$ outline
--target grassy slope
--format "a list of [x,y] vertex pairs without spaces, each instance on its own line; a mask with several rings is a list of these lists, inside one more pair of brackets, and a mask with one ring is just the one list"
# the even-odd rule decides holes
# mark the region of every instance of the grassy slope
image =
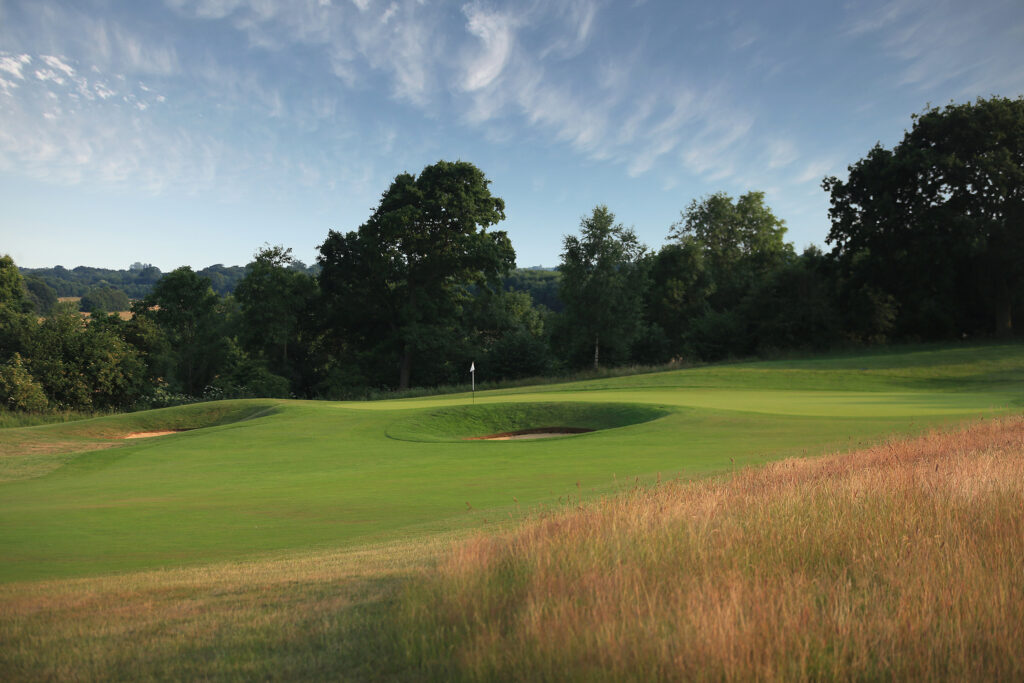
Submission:
[[441,537],[284,558],[92,578],[0,584],[0,677],[4,680],[822,680],[1020,680],[1024,673],[1024,579],[1019,562],[1024,546],[1024,419],[1016,417],[983,421],[963,433],[937,434],[831,458],[789,460],[727,476],[638,488],[588,504],[552,510],[504,535],[486,534],[455,544]]
[[[1020,410],[1024,347],[1018,345],[951,349],[717,367],[482,393],[475,398],[481,410],[498,410],[501,403],[646,404],[669,414],[657,420],[583,435],[528,442],[440,442],[430,414],[467,403],[468,395],[369,403],[229,402],[0,432],[0,474],[9,474],[0,486],[0,581],[82,576],[108,572],[177,566],[343,547],[389,539],[422,537],[436,532],[491,526],[511,515],[572,496],[603,494],[634,480],[714,472],[749,463],[854,446],[893,432],[914,432],[932,424]],[[111,440],[119,432],[210,426],[204,429],[135,443]],[[409,440],[409,420],[426,420],[421,442]],[[401,440],[387,436],[404,424]]]

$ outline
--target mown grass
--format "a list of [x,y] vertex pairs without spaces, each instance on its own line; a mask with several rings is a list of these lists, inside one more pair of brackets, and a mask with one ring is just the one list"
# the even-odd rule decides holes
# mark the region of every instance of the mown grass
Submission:
[[457,546],[434,572],[406,588],[396,633],[425,678],[453,680],[721,680],[896,679],[1021,680],[1024,671],[1024,418],[981,422],[961,432],[936,432],[910,441],[891,441],[866,450],[820,459],[785,460],[723,479],[665,483],[548,516],[508,535],[482,537]]
[[1024,551],[1024,418],[1012,417],[816,459],[792,459],[699,481],[670,481],[540,513],[516,528],[466,539],[443,537],[240,563],[82,579],[0,585],[0,677],[6,680],[717,680],[915,679],[1020,680],[1024,673],[1024,578],[1019,559]]
[[[633,481],[652,482],[659,477],[698,477],[787,457],[855,448],[895,433],[906,434],[972,417],[1020,411],[1021,383],[1002,381],[1024,369],[1024,346],[916,350],[901,357],[926,384],[905,384],[898,355],[804,361],[802,387],[786,389],[788,369],[764,363],[682,370],[548,387],[477,393],[475,407],[468,395],[371,402],[219,401],[55,425],[0,430],[0,582],[83,576],[244,560],[290,552],[343,548],[465,529],[493,528],[533,507],[555,505],[570,496],[598,497]],[[589,433],[544,440],[509,442],[464,441],[461,437],[524,428],[552,426],[612,427]],[[184,428],[183,433],[129,442],[117,438],[129,432]],[[839,390],[836,386],[859,386],[866,369],[877,374],[857,390]]]
[[192,405],[133,413],[100,416],[69,413],[67,420],[54,420],[21,428],[13,428],[0,434],[0,483],[39,478],[77,459],[84,453],[123,446],[122,438],[130,433],[160,430],[186,431],[234,423],[271,414],[275,407],[275,402],[256,400]]
[[374,680],[399,676],[407,679],[408,663],[395,655],[395,641],[385,635],[403,584],[424,568],[449,539],[437,539],[367,547],[355,551],[326,552],[252,562],[74,580],[0,585],[0,679],[5,681],[78,680]]

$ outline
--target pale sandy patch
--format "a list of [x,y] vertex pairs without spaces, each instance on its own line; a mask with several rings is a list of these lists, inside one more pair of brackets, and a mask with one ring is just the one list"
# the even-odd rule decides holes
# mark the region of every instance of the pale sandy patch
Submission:
[[152,431],[131,433],[117,438],[128,439],[147,438],[171,434],[186,430],[164,430],[162,431]]
[[467,440],[518,440],[548,438],[562,435],[586,433],[595,430],[584,428],[560,427],[547,427],[543,428],[521,430],[478,437],[471,437]]

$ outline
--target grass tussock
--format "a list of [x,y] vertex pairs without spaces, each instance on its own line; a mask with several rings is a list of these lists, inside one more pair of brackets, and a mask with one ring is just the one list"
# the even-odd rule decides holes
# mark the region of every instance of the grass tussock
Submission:
[[503,537],[482,537],[457,546],[432,576],[413,583],[403,598],[396,638],[424,676],[449,679],[555,680],[752,679],[913,679],[1024,680],[1024,417],[978,423],[965,430],[885,443],[864,451],[812,460],[792,459],[740,472],[726,479],[668,483],[554,514]]

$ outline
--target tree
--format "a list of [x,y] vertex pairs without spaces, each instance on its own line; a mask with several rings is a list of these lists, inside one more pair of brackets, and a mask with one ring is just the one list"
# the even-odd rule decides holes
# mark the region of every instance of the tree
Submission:
[[302,271],[292,269],[291,249],[280,246],[267,246],[257,252],[245,275],[235,289],[235,297],[240,307],[245,347],[270,361],[277,374],[289,376],[292,364],[289,352],[290,344],[294,353],[301,340],[303,326],[316,293],[315,281]]
[[651,286],[648,293],[647,314],[651,322],[663,330],[668,340],[670,353],[678,355],[688,351],[690,332],[693,322],[709,311],[708,301],[715,288],[707,265],[702,247],[693,237],[685,237],[678,242],[667,244],[653,257],[650,274]]
[[602,338],[608,347],[620,351],[626,350],[636,336],[642,315],[642,299],[646,284],[646,274],[640,265],[646,249],[638,240],[634,231],[615,223],[615,216],[605,205],[593,208],[592,215],[581,218],[580,235],[564,235],[561,267],[560,295],[565,305],[565,317],[571,335],[592,342],[594,369],[599,367]]
[[30,275],[24,278],[26,289],[26,295],[32,306],[33,312],[39,316],[44,316],[50,313],[52,309],[58,304],[58,298],[55,290],[44,281],[36,276]]
[[858,269],[869,274],[865,277],[897,300],[905,331],[932,335],[977,327],[974,311],[987,311],[998,335],[1011,334],[1013,309],[1024,295],[1024,215],[1024,98],[997,98],[930,109],[912,117],[913,127],[891,151],[877,144],[865,158],[850,166],[846,182],[832,176],[824,179],[823,188],[830,193],[832,226],[827,239],[847,275]]
[[332,230],[319,249],[320,285],[330,312],[329,326],[337,344],[348,346],[352,352],[370,352],[378,357],[398,360],[398,387],[409,387],[414,359],[452,329],[468,285],[495,282],[514,265],[515,253],[505,232],[486,229],[504,219],[504,200],[491,195],[485,174],[472,163],[439,161],[416,176],[406,173],[397,176],[366,223],[345,235]]
[[187,395],[199,396],[215,375],[224,352],[224,339],[222,317],[218,315],[218,298],[211,288],[209,280],[198,275],[188,266],[183,266],[165,275],[158,281],[149,295],[133,308],[136,315],[152,317],[167,337],[175,378]]
[[118,334],[115,327],[124,324],[117,317],[87,323],[77,312],[63,311],[46,318],[27,342],[25,357],[33,378],[41,385],[53,404],[62,408],[85,410],[97,408],[130,408],[147,388],[146,368],[137,350]]
[[0,406],[8,410],[31,412],[43,412],[48,406],[47,398],[43,389],[34,379],[28,370],[20,354],[14,353],[8,361],[0,366]]
[[35,321],[28,313],[32,305],[27,297],[23,277],[10,255],[2,255],[0,259],[0,362],[4,362],[14,354],[23,350],[26,342],[34,330]]
[[128,310],[130,306],[129,298],[123,291],[107,286],[91,288],[82,298],[80,302],[80,310],[90,312],[102,311],[111,312]]
[[741,304],[739,311],[750,329],[754,350],[761,353],[788,349],[823,350],[839,340],[840,316],[834,285],[835,280],[830,267],[831,263],[820,250],[813,246],[807,248],[803,254],[773,271],[753,288]]
[[2,255],[0,259],[0,305],[7,306],[19,312],[27,312],[30,305],[26,300],[26,291],[23,277],[10,255]]
[[786,230],[784,221],[778,219],[764,203],[764,193],[753,191],[740,196],[736,202],[727,193],[719,192],[705,197],[700,200],[694,199],[681,215],[681,220],[671,226],[669,237],[683,244],[692,239],[699,247],[714,284],[714,290],[710,296],[712,306],[719,311],[734,307],[757,281],[794,256],[792,245],[783,241]]
[[491,380],[508,379],[543,374],[550,366],[551,359],[545,327],[545,315],[543,310],[535,307],[531,295],[525,292],[491,291],[480,291],[467,308],[467,326],[473,333],[471,357],[475,360],[481,376]]

